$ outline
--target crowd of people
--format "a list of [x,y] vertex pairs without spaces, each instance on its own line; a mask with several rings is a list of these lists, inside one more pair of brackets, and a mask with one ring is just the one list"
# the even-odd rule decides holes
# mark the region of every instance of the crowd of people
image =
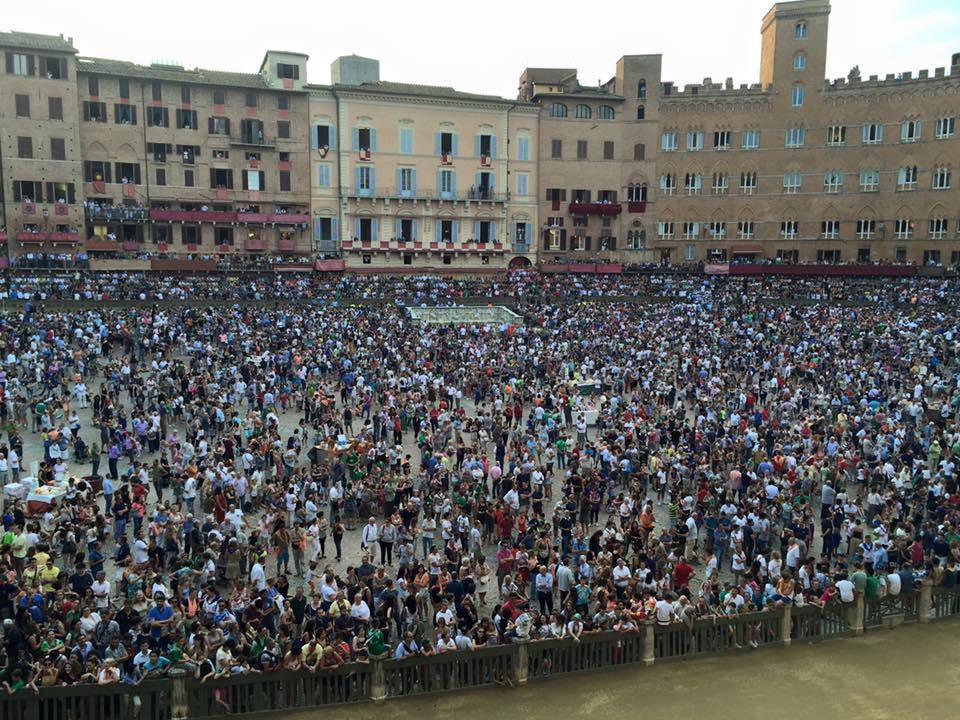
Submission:
[[[1,315],[0,481],[13,486],[33,474],[37,487],[29,500],[6,495],[0,548],[0,617],[4,617],[3,681],[8,692],[67,684],[129,682],[180,671],[206,679],[283,668],[316,673],[349,662],[454,652],[521,639],[573,638],[599,630],[631,631],[647,620],[664,625],[795,604],[820,606],[910,592],[921,577],[954,587],[960,546],[958,334],[957,302],[866,305],[760,303],[742,284],[695,279],[695,291],[665,303],[537,303],[514,326],[418,325],[400,305],[286,304],[294,284],[272,306],[33,309]],[[339,278],[322,292],[471,294],[502,281],[502,290],[565,297],[570,279],[529,276],[493,281],[397,279]],[[198,297],[172,281],[132,276],[132,293],[154,281],[166,297]],[[911,283],[915,295],[957,300],[954,282]],[[580,287],[617,295],[624,290],[580,279]],[[75,280],[124,284],[123,277]],[[35,496],[55,489],[49,503]]]
[[[95,301],[104,299],[153,301],[187,298],[221,300],[321,299],[326,300],[387,300],[421,304],[457,304],[467,298],[511,299],[526,302],[613,297],[657,297],[724,302],[766,300],[844,301],[889,304],[934,304],[946,302],[957,295],[958,281],[953,277],[941,279],[926,278],[758,277],[711,276],[699,273],[663,272],[624,274],[566,275],[521,271],[468,278],[450,278],[436,275],[402,276],[320,273],[286,273],[235,275],[212,274],[198,275],[147,272],[76,271],[56,273],[19,271],[0,279],[0,297],[40,301],[69,300]],[[267,271],[279,264],[296,263],[297,257],[262,257],[254,267]],[[226,255],[217,261],[220,271],[245,268]]]

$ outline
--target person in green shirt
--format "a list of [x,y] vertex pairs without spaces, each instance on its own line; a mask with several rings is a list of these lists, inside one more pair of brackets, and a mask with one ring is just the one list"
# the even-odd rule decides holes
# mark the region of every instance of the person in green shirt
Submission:
[[15,567],[19,573],[23,573],[25,567],[29,541],[25,528],[14,525],[15,533],[11,545],[14,562]]
[[177,642],[171,642],[168,646],[166,651],[163,657],[167,659],[171,664],[176,665],[182,661],[185,655]]
[[855,562],[855,569],[849,578],[854,585],[857,592],[863,594],[865,593],[867,584],[867,576],[862,561]]
[[566,461],[567,441],[564,436],[560,436],[556,442],[557,464],[559,469],[566,469]]
[[868,599],[875,599],[879,597],[879,579],[872,568],[866,573],[865,596]]
[[24,677],[22,671],[18,668],[14,668],[11,673],[9,682],[4,680],[3,685],[10,695],[19,690],[28,687],[32,689],[35,693],[39,694],[39,691],[32,679],[28,681]]
[[366,645],[371,658],[374,659],[381,657],[386,652],[384,635],[380,627],[380,622],[376,621],[368,635]]
[[40,645],[40,649],[41,653],[46,654],[55,649],[63,650],[65,646],[63,640],[57,637],[53,630],[49,630]]
[[262,652],[270,635],[269,627],[262,625],[261,626],[258,633],[252,643],[250,653],[251,657],[258,658]]

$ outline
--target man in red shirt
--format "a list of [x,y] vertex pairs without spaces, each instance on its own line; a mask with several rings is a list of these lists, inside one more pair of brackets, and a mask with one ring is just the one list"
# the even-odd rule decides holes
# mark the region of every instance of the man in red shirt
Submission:
[[500,583],[506,575],[510,575],[513,571],[514,560],[515,556],[513,550],[510,546],[509,541],[506,540],[501,542],[500,548],[497,553],[498,577]]
[[678,562],[674,567],[674,588],[677,589],[688,587],[690,579],[693,575],[695,571],[693,567],[687,562],[685,557],[681,557]]

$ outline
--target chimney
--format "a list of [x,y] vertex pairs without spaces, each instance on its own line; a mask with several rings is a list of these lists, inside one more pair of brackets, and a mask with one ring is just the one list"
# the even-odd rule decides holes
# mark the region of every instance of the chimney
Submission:
[[354,55],[338,57],[331,65],[331,80],[333,84],[339,84],[359,86],[365,83],[375,83],[379,81],[379,61]]

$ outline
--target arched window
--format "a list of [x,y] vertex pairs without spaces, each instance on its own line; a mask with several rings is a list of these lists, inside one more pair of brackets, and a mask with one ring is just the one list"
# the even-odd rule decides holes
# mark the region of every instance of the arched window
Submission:
[[585,104],[577,104],[575,110],[575,117],[578,119],[590,119],[592,116],[592,111],[591,107]]
[[641,99],[646,98],[646,83],[645,79],[641,79],[638,83],[637,97]]
[[615,117],[615,112],[613,107],[608,105],[601,105],[598,109],[598,115],[599,119],[606,120],[613,120]]
[[932,186],[933,190],[943,190],[950,189],[951,185],[951,171],[949,166],[942,164],[940,164],[934,167]]
[[567,106],[562,103],[552,103],[549,108],[549,116],[552,117],[564,118],[567,117]]
[[804,100],[804,89],[803,85],[798,84],[793,87],[792,92],[792,107],[802,107]]
[[637,110],[637,119],[642,121],[645,117],[645,106],[643,105],[638,105]]
[[794,65],[793,63],[794,70],[800,71],[806,69],[806,54],[803,52],[799,52],[794,58]]
[[645,202],[647,199],[647,183],[630,183],[627,188],[628,192],[628,202]]
[[795,39],[802,39],[807,37],[807,30],[808,30],[806,22],[798,22],[795,26]]

